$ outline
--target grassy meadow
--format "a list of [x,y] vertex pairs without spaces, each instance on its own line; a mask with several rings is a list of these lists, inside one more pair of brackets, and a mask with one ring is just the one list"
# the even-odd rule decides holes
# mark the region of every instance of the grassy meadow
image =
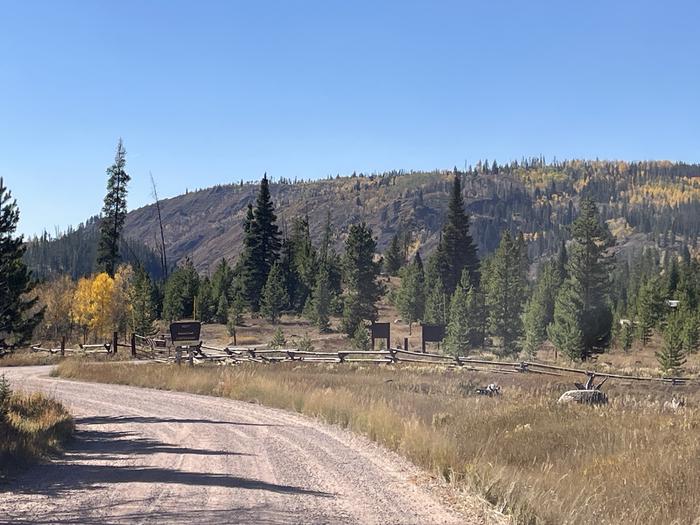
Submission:
[[71,436],[74,426],[72,417],[61,404],[38,393],[27,394],[23,393],[13,393],[2,388],[0,394],[0,477],[23,465],[40,459],[58,451],[63,443]]
[[[693,523],[700,514],[700,393],[695,386],[668,386],[609,381],[604,388],[611,402],[604,407],[562,406],[555,403],[560,394],[572,387],[573,378],[491,374],[438,367],[325,365],[301,364],[226,367],[206,366],[191,368],[160,364],[131,365],[123,362],[104,365],[67,361],[57,367],[60,377],[135,385],[226,397],[291,410],[353,430],[393,450],[458,487],[476,490],[492,503],[510,514],[516,523],[584,524],[591,523],[621,524],[634,523],[654,524]],[[503,395],[493,398],[474,395],[474,388],[496,381],[503,387]],[[664,408],[664,402],[680,395],[686,398],[686,406],[676,412]]]

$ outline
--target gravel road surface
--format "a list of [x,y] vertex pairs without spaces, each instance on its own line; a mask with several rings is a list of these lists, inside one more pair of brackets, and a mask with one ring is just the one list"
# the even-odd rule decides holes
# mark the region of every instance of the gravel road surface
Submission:
[[49,377],[50,367],[19,367],[2,369],[15,389],[42,391],[62,401],[76,419],[77,431],[64,456],[31,468],[0,488],[0,523],[73,523],[77,524],[158,523],[229,523],[290,524],[294,523],[377,524],[483,523],[483,515],[472,518],[455,512],[422,483],[426,474],[397,456],[352,433],[292,413],[228,399],[123,386],[69,381]]

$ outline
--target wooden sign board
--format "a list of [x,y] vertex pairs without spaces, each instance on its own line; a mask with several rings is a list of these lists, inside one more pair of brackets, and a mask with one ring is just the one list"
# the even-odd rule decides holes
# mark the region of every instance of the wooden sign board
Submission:
[[171,339],[173,343],[176,343],[181,346],[185,346],[189,344],[198,344],[200,340],[201,328],[201,322],[195,321],[183,321],[171,323],[170,328]]
[[422,324],[422,352],[425,353],[426,351],[426,342],[437,342],[438,344],[444,340],[445,334],[445,329],[444,325],[438,325]]
[[373,323],[371,327],[372,349],[374,350],[375,346],[375,339],[386,339],[386,349],[390,348],[390,323]]
[[444,325],[438,325],[422,324],[422,337],[424,342],[442,342],[445,336],[445,329]]

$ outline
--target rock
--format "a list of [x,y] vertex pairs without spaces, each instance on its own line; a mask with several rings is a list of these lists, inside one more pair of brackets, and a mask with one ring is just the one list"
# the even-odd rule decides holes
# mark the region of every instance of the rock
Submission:
[[572,402],[589,404],[593,405],[606,404],[608,401],[607,396],[602,392],[598,390],[573,390],[565,392],[559,399],[557,403],[572,403]]

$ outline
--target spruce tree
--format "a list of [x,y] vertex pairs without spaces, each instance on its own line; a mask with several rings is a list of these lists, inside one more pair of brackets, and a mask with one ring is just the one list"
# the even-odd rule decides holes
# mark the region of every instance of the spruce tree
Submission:
[[467,296],[467,309],[468,315],[469,337],[471,348],[483,348],[484,346],[487,329],[488,319],[488,314],[486,304],[486,299],[483,290],[470,286]]
[[477,254],[477,249],[470,233],[470,220],[465,208],[461,187],[461,176],[455,169],[452,189],[448,206],[446,221],[442,231],[441,239],[438,250],[441,260],[440,268],[442,281],[448,296],[452,294],[461,278],[462,272],[466,268],[469,273],[471,285],[478,287],[480,278],[479,271],[479,260]]
[[445,290],[440,276],[431,281],[431,285],[427,286],[427,293],[424,317],[423,321],[427,324],[441,325],[445,326],[447,322],[449,306],[448,302],[449,298]]
[[188,257],[184,263],[171,273],[165,286],[163,305],[163,318],[169,321],[194,318],[197,314],[196,309],[196,300],[199,290],[199,277],[194,266]]
[[546,262],[524,311],[523,320],[525,335],[524,348],[529,355],[534,355],[547,338],[547,327],[553,320],[555,298],[562,281],[559,262]]
[[142,266],[137,266],[134,273],[133,285],[130,291],[130,301],[132,316],[132,330],[137,334],[148,337],[156,333],[155,320],[156,322],[156,311],[154,303],[154,296],[155,292],[153,284],[148,274]]
[[412,323],[422,319],[424,315],[425,307],[425,279],[423,266],[419,251],[417,252],[412,263],[401,270],[401,283],[396,300],[396,306],[404,321],[409,323],[409,335],[412,335]]
[[234,272],[226,259],[222,258],[217,265],[211,279],[212,297],[215,305],[219,304],[221,296],[225,295],[228,301],[231,297],[231,289],[234,278]]
[[[592,353],[603,351],[609,344],[612,333],[612,311],[609,303],[610,275],[609,259],[606,251],[614,242],[606,225],[602,222],[596,205],[592,200],[586,198],[581,201],[579,215],[571,225],[572,241],[569,251],[566,271],[568,278],[558,295],[555,305],[554,328],[549,332],[557,335],[557,340],[568,348],[559,348],[568,354],[577,346],[571,343],[581,337],[577,350],[580,355],[569,355],[574,359],[587,359]],[[573,314],[572,307],[562,304],[566,300],[573,301],[579,310],[576,315],[566,319],[562,316]]]
[[659,323],[662,315],[663,307],[663,300],[660,290],[660,283],[658,279],[654,278],[649,280],[642,285],[639,291],[637,302],[637,336],[645,347],[650,340],[654,329]]
[[454,293],[451,299],[449,314],[449,321],[447,325],[445,341],[445,349],[447,353],[457,356],[466,354],[471,344],[471,335],[469,321],[469,311],[468,292],[472,289],[468,272],[464,271],[463,276]]
[[218,323],[224,324],[227,322],[230,308],[226,293],[221,293],[216,310],[215,318]]
[[683,350],[683,320],[681,315],[675,313],[670,316],[663,333],[664,343],[661,351],[656,352],[656,356],[662,370],[666,374],[678,375],[686,361],[685,354]]
[[205,277],[199,284],[196,304],[196,308],[198,319],[208,324],[216,319],[216,309],[217,303],[213,291],[213,287],[209,278]]
[[321,332],[325,332],[329,330],[330,322],[331,292],[330,287],[328,271],[324,263],[322,265],[316,280],[316,284],[313,293],[312,311],[315,323]]
[[371,228],[365,223],[351,225],[346,243],[343,264],[343,276],[345,287],[343,318],[343,326],[347,334],[352,336],[363,320],[375,321],[377,317],[376,303],[384,293],[384,286],[378,281],[379,271],[379,264],[374,259],[376,243],[372,236]]
[[399,243],[399,238],[396,233],[392,238],[390,245],[384,255],[384,271],[387,275],[396,276],[403,265],[404,262],[402,249]]
[[5,187],[3,179],[0,177],[0,343],[17,344],[26,343],[32,336],[34,329],[43,317],[44,309],[33,313],[38,298],[31,297],[34,286],[31,275],[22,259],[26,249],[21,236],[14,237],[19,219],[19,209],[9,190]]
[[284,283],[283,273],[279,263],[275,263],[270,270],[267,281],[262,291],[261,306],[261,313],[273,324],[277,324],[279,320],[282,310],[287,306],[289,299]]
[[104,199],[100,229],[100,236],[97,254],[97,263],[99,268],[107,273],[110,277],[114,277],[115,272],[119,259],[119,243],[127,212],[127,187],[130,177],[125,170],[126,161],[125,157],[126,153],[120,137],[117,147],[114,164],[107,169],[108,180],[107,185],[107,193]]
[[582,329],[583,324],[581,318],[583,310],[580,291],[576,289],[575,283],[566,279],[556,297],[552,324],[549,325],[547,330],[549,338],[558,350],[573,360],[581,359],[584,354],[584,337]]
[[319,261],[311,240],[308,217],[297,218],[293,221],[292,234],[288,242],[287,266],[288,280],[288,288],[291,306],[300,313],[309,298],[314,287]]
[[267,178],[265,173],[261,181],[255,208],[249,207],[244,226],[244,251],[241,262],[242,266],[241,271],[244,278],[245,292],[252,311],[259,311],[262,289],[268,280],[268,276],[273,265],[278,259],[281,246],[280,235],[272,202]]
[[502,236],[499,246],[491,259],[485,279],[486,301],[489,314],[489,323],[490,333],[500,338],[502,348],[505,353],[512,354],[518,351],[523,331],[522,320],[522,312],[525,299],[526,283],[525,267],[523,263],[522,245],[506,231]]

